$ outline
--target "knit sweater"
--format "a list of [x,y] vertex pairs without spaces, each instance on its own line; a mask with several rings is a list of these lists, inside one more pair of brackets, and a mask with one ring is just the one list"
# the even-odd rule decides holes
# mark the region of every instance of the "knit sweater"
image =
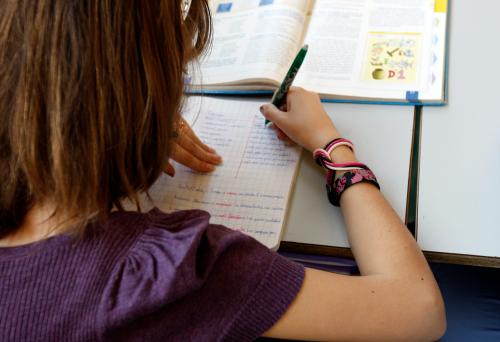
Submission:
[[272,326],[286,310],[300,289],[304,275],[303,267],[288,260],[269,250],[252,238],[219,225],[210,225],[208,213],[199,210],[181,211],[169,214],[154,209],[148,213],[114,212],[106,222],[92,225],[82,238],[62,234],[28,245],[0,249],[0,341],[249,341],[255,339]]

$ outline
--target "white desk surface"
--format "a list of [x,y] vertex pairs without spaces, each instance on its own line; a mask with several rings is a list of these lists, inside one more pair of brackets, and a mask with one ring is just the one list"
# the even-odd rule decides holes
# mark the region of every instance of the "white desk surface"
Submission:
[[500,54],[500,0],[484,0],[470,1],[452,1],[451,7],[449,85],[449,105],[441,108],[424,108],[423,113],[420,161],[420,174],[417,239],[423,250],[441,252],[500,257],[500,110],[499,106],[500,72],[498,61]]
[[[359,160],[367,164],[375,173],[381,185],[383,193],[403,220],[405,215],[413,122],[413,107],[399,106],[366,105],[348,104],[335,104],[329,103],[324,106],[343,136],[350,139],[354,142]],[[303,152],[298,178],[289,208],[286,229],[282,240],[285,241],[341,247],[348,247],[344,223],[339,209],[329,204],[326,195],[323,171],[313,162],[310,153]]]

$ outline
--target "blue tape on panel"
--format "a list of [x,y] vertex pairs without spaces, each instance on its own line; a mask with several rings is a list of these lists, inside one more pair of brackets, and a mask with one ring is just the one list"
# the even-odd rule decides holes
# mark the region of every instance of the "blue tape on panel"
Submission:
[[407,91],[406,94],[406,100],[410,102],[420,102],[419,99],[419,92],[417,91]]
[[270,5],[274,3],[274,0],[260,0],[259,6],[261,6]]
[[230,12],[233,4],[232,2],[228,3],[223,3],[219,4],[219,5],[216,12],[219,13]]

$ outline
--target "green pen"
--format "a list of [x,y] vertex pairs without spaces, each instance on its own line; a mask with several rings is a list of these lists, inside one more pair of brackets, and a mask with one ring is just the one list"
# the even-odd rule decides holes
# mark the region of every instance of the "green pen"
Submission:
[[[272,104],[279,108],[282,106],[286,98],[287,93],[293,82],[304,60],[308,50],[308,45],[304,45],[299,51],[296,56],[291,65],[283,81],[280,86],[275,92],[271,100]],[[268,126],[272,123],[266,119],[264,124]]]

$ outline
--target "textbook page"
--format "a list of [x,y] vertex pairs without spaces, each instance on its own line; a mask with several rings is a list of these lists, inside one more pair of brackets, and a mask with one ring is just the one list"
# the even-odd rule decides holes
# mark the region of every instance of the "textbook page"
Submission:
[[277,139],[273,130],[265,127],[263,118],[259,111],[260,103],[255,102],[197,97],[189,100],[184,115],[201,140],[215,149],[223,158],[223,164],[213,172],[204,174],[195,172],[179,164],[173,163],[176,170],[174,179],[163,175],[152,188],[151,195],[156,206],[167,212],[186,209],[202,209],[211,213],[211,223],[221,224],[252,236],[268,247],[273,249],[278,247],[284,223],[287,206],[298,167],[301,149],[296,146],[285,146],[283,142]]
[[268,82],[268,88],[274,88],[280,83],[299,48],[303,28],[310,0],[212,0],[210,4],[214,17],[214,41],[208,56],[203,59],[200,65],[193,64],[190,69],[190,83],[194,85],[240,84],[249,83],[254,85],[261,83],[260,90],[264,86],[262,82]]
[[[297,77],[295,84],[322,94],[336,95],[334,97],[389,99],[410,100],[440,100],[442,96],[440,87],[432,87],[436,80],[432,80],[431,65],[436,62],[433,58],[433,47],[437,38],[432,34],[435,24],[435,1],[431,0],[315,0],[313,7],[309,26],[304,40],[309,46],[309,53]],[[438,39],[443,43],[445,31],[441,29],[443,36]],[[444,51],[439,51],[438,55],[444,56]]]

